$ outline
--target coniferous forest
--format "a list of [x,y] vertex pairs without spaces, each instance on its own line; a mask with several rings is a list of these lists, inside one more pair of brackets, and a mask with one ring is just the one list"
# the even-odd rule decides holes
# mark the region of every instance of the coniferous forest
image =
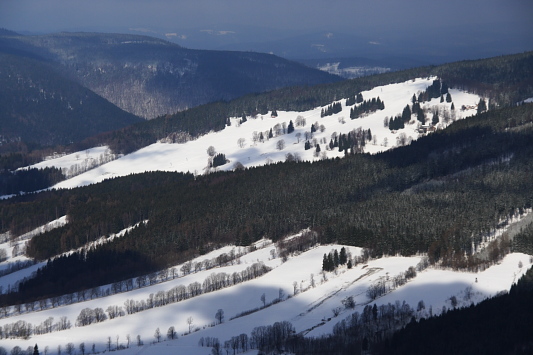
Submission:
[[[513,218],[533,209],[533,104],[516,104],[533,95],[533,52],[524,54],[421,68],[312,87],[293,87],[262,94],[253,94],[228,102],[217,102],[88,138],[62,150],[108,144],[115,153],[127,153],[171,135],[192,137],[223,128],[231,116],[245,117],[283,110],[302,110],[330,104],[322,114],[335,113],[341,103],[330,103],[347,97],[346,104],[354,105],[353,120],[369,111],[381,109],[385,103],[368,101],[356,94],[375,86],[435,75],[440,78],[414,101],[423,102],[431,98],[448,99],[447,88],[460,88],[489,98],[489,108],[479,104],[477,116],[455,122],[445,129],[420,138],[408,145],[374,155],[360,154],[356,148],[372,136],[369,131],[352,132],[329,144],[345,152],[345,158],[307,162],[290,159],[284,163],[199,176],[184,173],[152,172],[107,180],[98,184],[74,189],[31,193],[0,201],[0,231],[15,237],[66,214],[68,224],[31,238],[26,251],[29,257],[48,262],[39,272],[39,277],[23,280],[17,289],[0,294],[0,306],[26,303],[110,284],[160,270],[229,244],[246,246],[264,237],[277,241],[287,235],[309,228],[319,243],[337,243],[362,247],[369,256],[426,254],[429,263],[461,270],[479,271],[498,261],[509,251],[533,253],[533,235],[531,222],[511,240],[505,237],[488,244],[486,257],[478,258],[474,251]],[[440,317],[415,322],[411,318],[413,309],[388,304],[381,309],[368,305],[361,314],[336,326],[331,336],[319,339],[291,338],[285,346],[296,353],[345,354],[372,352],[377,354],[446,353],[530,353],[533,345],[529,339],[532,324],[523,316],[531,314],[531,271],[508,293],[483,302],[480,306],[450,311]],[[3,146],[0,180],[3,194],[41,189],[63,179],[59,169],[12,171],[55,149],[37,150],[26,142]],[[400,310],[404,331],[382,338],[375,332],[383,320],[376,316]],[[101,245],[56,258],[58,254],[73,250],[137,224],[122,237],[111,239]],[[338,254],[324,255],[324,271],[344,262],[343,250]],[[505,343],[469,341],[478,338],[503,339],[493,333],[506,328]],[[213,167],[226,161],[224,154],[213,155]],[[442,331],[442,339],[430,336]]]
[[[514,215],[532,207],[533,176],[533,105],[527,105],[490,111],[469,119],[456,122],[447,129],[417,140],[410,145],[373,156],[362,154],[348,155],[344,158],[311,163],[305,162],[282,163],[263,167],[194,177],[190,174],[153,172],[109,180],[99,184],[72,190],[53,191],[16,197],[0,203],[1,228],[17,235],[62,215],[67,215],[68,224],[33,238],[27,248],[28,255],[39,260],[45,260],[60,253],[83,246],[87,242],[119,231],[140,221],[148,221],[119,238],[98,248],[95,252],[120,252],[126,264],[130,258],[141,258],[160,268],[183,261],[192,255],[202,254],[218,246],[233,243],[247,245],[263,236],[274,240],[308,227],[317,232],[322,243],[336,242],[369,248],[375,256],[427,252],[431,263],[439,261],[445,266],[476,269],[481,262],[468,255],[493,231]],[[494,246],[492,257],[496,260],[513,245],[509,243]],[[526,237],[515,249],[530,247]],[[118,273],[112,277],[119,279],[125,276]],[[56,268],[61,273],[66,268]]]

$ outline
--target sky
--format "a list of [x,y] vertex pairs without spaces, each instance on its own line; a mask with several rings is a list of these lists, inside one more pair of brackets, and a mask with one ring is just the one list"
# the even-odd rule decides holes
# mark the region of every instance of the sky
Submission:
[[363,0],[270,0],[266,1],[252,0],[70,0],[0,0],[0,27],[18,31],[53,32],[74,30],[82,28],[137,27],[179,28],[214,27],[225,25],[254,25],[289,30],[303,30],[324,29],[350,31],[385,31],[416,32],[428,27],[435,28],[452,25],[459,28],[465,24],[472,23],[488,29],[500,23],[508,23],[506,27],[498,30],[511,30],[524,33],[532,28],[533,0],[449,0],[445,2],[429,0]]

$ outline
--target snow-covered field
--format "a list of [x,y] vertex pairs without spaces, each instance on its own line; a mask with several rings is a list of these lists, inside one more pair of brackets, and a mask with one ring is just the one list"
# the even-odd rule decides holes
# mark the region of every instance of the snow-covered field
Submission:
[[[109,178],[150,171],[175,171],[202,174],[207,171],[208,159],[207,148],[213,146],[217,153],[223,153],[230,162],[217,168],[223,170],[232,170],[237,161],[246,167],[259,166],[285,160],[288,153],[299,156],[303,160],[311,161],[326,158],[342,157],[345,153],[335,150],[326,150],[333,133],[344,134],[359,128],[366,130],[370,129],[375,138],[365,146],[365,152],[374,153],[390,149],[397,145],[397,138],[402,134],[413,140],[419,137],[418,128],[420,124],[415,118],[403,129],[394,132],[384,126],[384,118],[399,115],[407,104],[411,104],[412,95],[425,90],[435,78],[426,78],[378,87],[361,93],[366,101],[378,97],[384,102],[385,109],[354,120],[350,120],[350,108],[344,105],[345,99],[339,100],[343,107],[342,112],[321,118],[321,110],[325,107],[318,107],[312,110],[303,112],[290,112],[278,111],[278,117],[273,118],[269,115],[250,118],[244,123],[239,125],[240,118],[231,118],[232,125],[219,132],[213,132],[183,144],[155,143],[140,150],[107,163],[57,184],[54,188],[71,188],[99,182]],[[447,124],[441,116],[440,128],[444,127],[454,119],[459,119],[475,114],[477,109],[471,108],[461,112],[462,105],[473,107],[479,102],[480,96],[452,89],[450,93],[455,107],[454,111],[450,110],[451,103],[441,103],[438,98],[422,104],[426,109],[437,108],[442,116],[446,111],[451,120]],[[41,168],[48,166],[56,166],[68,171],[77,170],[71,166],[77,166],[85,160],[95,161],[99,156],[106,156],[106,146],[44,161],[34,166]],[[281,134],[263,142],[253,141],[254,132],[258,135],[267,132],[277,124],[288,125],[291,120],[295,126],[295,131],[290,134]],[[311,125],[316,123],[325,127],[324,131],[317,130],[313,136],[321,147],[321,153],[318,157],[314,156],[315,149],[304,150],[305,133],[311,131]],[[305,126],[296,126],[296,120],[299,115],[305,119]],[[284,149],[278,149],[279,140],[284,140]],[[431,112],[425,117],[431,121]]]
[[[522,254],[511,254],[505,257],[501,263],[479,273],[458,272],[430,268],[420,272],[406,284],[388,293],[372,302],[365,293],[370,285],[398,274],[419,263],[421,257],[392,257],[370,260],[351,269],[340,267],[337,272],[321,273],[323,255],[334,249],[340,250],[343,246],[339,245],[319,246],[283,262],[273,250],[276,246],[265,242],[265,246],[242,256],[238,263],[208,270],[203,270],[150,286],[65,306],[8,317],[0,320],[0,325],[11,324],[21,320],[37,325],[52,316],[55,323],[62,317],[67,317],[73,325],[71,329],[33,336],[29,340],[15,339],[3,339],[0,345],[8,349],[18,345],[24,349],[37,343],[42,351],[48,345],[50,354],[56,354],[58,344],[64,348],[67,343],[78,345],[83,342],[88,350],[94,343],[97,351],[105,351],[110,336],[113,350],[117,344],[126,346],[128,334],[131,340],[130,348],[120,353],[125,354],[209,354],[209,348],[197,346],[201,337],[216,337],[223,341],[242,333],[248,334],[255,327],[285,320],[291,322],[298,332],[302,332],[308,336],[315,336],[330,333],[336,323],[355,311],[361,312],[365,305],[374,303],[378,305],[405,301],[415,309],[420,299],[424,301],[426,308],[420,316],[427,316],[431,306],[434,314],[439,314],[443,306],[451,308],[450,297],[456,295],[458,306],[469,305],[508,289],[530,267],[530,256]],[[178,285],[186,285],[196,282],[202,283],[210,274],[223,272],[230,274],[242,270],[259,261],[274,269],[259,278],[164,306],[82,327],[73,326],[82,309],[99,307],[105,310],[112,305],[123,307],[126,300],[143,300],[160,291],[167,291]],[[245,316],[230,320],[234,316],[241,312],[261,307],[263,293],[267,304],[279,297],[280,289],[283,294],[283,301]],[[229,246],[201,257],[197,261],[213,258],[222,253],[229,253],[233,247]],[[351,295],[357,304],[354,310],[342,308],[342,300]],[[172,341],[166,339],[166,330],[172,326],[176,328],[179,338]],[[225,322],[213,326],[216,313],[220,309],[224,310]],[[161,330],[164,341],[155,345],[154,333],[157,327]],[[352,256],[360,255],[360,248],[345,246]],[[192,329],[197,330],[189,334],[188,318],[192,316]],[[144,343],[142,347],[136,346],[138,334]],[[341,306],[340,314],[335,317],[332,310]],[[315,287],[311,287],[311,276],[314,280]]]

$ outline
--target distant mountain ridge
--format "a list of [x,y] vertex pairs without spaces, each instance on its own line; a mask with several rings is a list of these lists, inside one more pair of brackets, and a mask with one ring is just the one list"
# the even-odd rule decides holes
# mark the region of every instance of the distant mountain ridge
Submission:
[[126,111],[145,118],[151,118],[172,113],[217,100],[230,100],[252,92],[262,92],[295,85],[311,85],[341,81],[339,77],[293,62],[268,54],[247,52],[192,50],[164,40],[140,35],[87,33],[61,33],[41,36],[11,36],[3,41],[5,47],[43,57],[57,65],[60,71]]
[[113,130],[141,121],[139,117],[122,110],[78,83],[62,76],[50,65],[41,61],[17,55],[6,54],[0,53],[0,146],[9,143],[22,141],[34,143],[45,146],[50,145],[67,144],[78,141],[102,132]]

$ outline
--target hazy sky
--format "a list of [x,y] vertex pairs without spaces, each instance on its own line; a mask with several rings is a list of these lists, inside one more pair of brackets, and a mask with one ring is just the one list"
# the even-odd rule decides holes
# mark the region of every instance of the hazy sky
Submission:
[[143,27],[164,29],[202,27],[208,28],[234,24],[253,25],[283,29],[359,31],[420,31],[431,27],[454,26],[459,30],[464,24],[474,23],[486,29],[506,23],[502,30],[524,33],[533,29],[533,0],[448,0],[444,1],[426,0],[222,0],[0,0],[0,27],[21,31],[55,32],[88,28],[92,29],[118,27]]

